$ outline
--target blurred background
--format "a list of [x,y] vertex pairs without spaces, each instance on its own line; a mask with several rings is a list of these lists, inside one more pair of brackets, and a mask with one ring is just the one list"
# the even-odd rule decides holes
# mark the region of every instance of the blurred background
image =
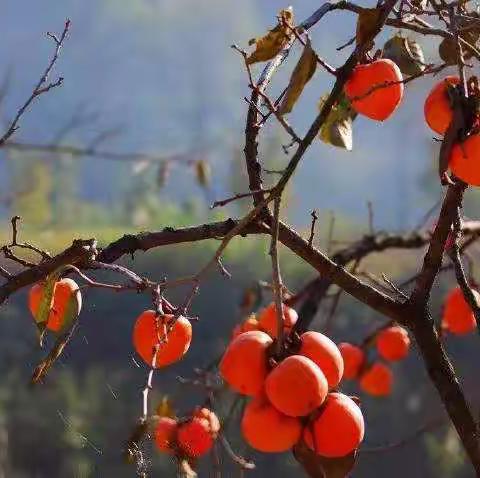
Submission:
[[[245,48],[249,39],[258,36],[274,25],[277,11],[288,6],[276,0],[131,0],[3,0],[0,21],[0,120],[5,126],[32,91],[54,48],[45,31],[61,32],[66,18],[72,19],[72,29],[54,73],[65,77],[64,85],[42,96],[23,119],[9,146],[0,150],[0,238],[7,240],[11,216],[22,216],[22,237],[56,252],[67,247],[75,237],[95,237],[104,245],[126,233],[189,225],[240,215],[250,204],[242,200],[220,210],[210,210],[211,202],[248,189],[242,155],[248,81],[241,57],[229,47],[233,42]],[[147,297],[88,290],[79,330],[44,385],[31,389],[28,384],[34,366],[43,355],[26,304],[26,291],[16,294],[0,312],[0,478],[135,476],[135,469],[123,463],[120,451],[141,411],[141,393],[148,371],[132,361],[131,331],[135,317],[149,305]],[[423,120],[423,100],[432,82],[429,77],[408,84],[403,103],[390,121],[382,124],[359,118],[355,121],[352,153],[317,142],[310,148],[290,186],[282,215],[307,235],[312,208],[319,211],[316,245],[325,248],[334,216],[333,250],[367,233],[369,201],[372,205],[376,230],[407,231],[418,226],[442,195],[434,169],[438,146]],[[382,400],[361,396],[367,427],[365,446],[352,477],[473,477],[415,349],[406,361],[395,367],[394,395]],[[191,311],[202,318],[194,327],[194,344],[184,361],[156,375],[154,396],[169,394],[180,411],[204,399],[200,390],[177,383],[177,375],[190,376],[194,367],[205,367],[221,353],[239,316],[239,304],[244,290],[256,281],[270,279],[266,241],[252,238],[232,242],[224,261],[233,277],[229,280],[213,275],[204,283]],[[166,248],[123,261],[127,266],[155,280],[195,273],[212,255],[216,243],[206,243]],[[355,16],[346,12],[329,14],[311,33],[315,51],[337,67],[351,50],[336,51],[354,32]],[[480,411],[480,392],[477,377],[478,336],[448,339],[446,345],[475,412]],[[345,296],[341,302],[331,335],[335,341],[360,341],[383,319]],[[289,454],[270,457],[257,455],[242,444],[235,422],[228,429],[233,446],[258,464],[250,476],[300,477],[302,472]],[[332,78],[319,69],[289,119],[302,135],[317,113],[319,98],[331,88]],[[395,252],[372,257],[362,268],[394,278],[408,277],[418,266],[422,251],[413,253]],[[288,160],[281,147],[289,141],[273,122],[261,130],[261,162],[268,169],[282,169]],[[316,275],[304,264],[282,250],[282,267],[288,288],[295,290]],[[153,452],[146,454],[152,476],[173,476],[172,464]],[[295,50],[272,84],[272,97],[283,90],[300,51]],[[290,0],[299,22],[320,6],[317,1]],[[467,192],[466,215],[478,218],[480,201],[477,191]],[[419,37],[427,61],[437,61],[437,41]],[[431,421],[444,424],[394,447],[384,446],[400,441]],[[436,313],[453,276],[443,275],[433,302]],[[224,456],[228,476],[241,476]],[[326,314],[322,309],[314,325],[320,330]],[[378,46],[396,32],[391,29],[378,38]],[[218,413],[224,413],[233,398],[227,396]],[[208,459],[199,476],[211,476]],[[354,385],[346,384],[345,391],[360,394]],[[181,301],[183,291],[175,291],[170,297]]]

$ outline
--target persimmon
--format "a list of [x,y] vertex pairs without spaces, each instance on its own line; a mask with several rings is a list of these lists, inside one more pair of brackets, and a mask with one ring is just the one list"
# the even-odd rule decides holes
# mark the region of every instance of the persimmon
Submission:
[[265,382],[265,392],[270,402],[281,412],[288,416],[297,417],[306,416],[323,403],[328,392],[328,382],[320,368],[310,359],[301,355],[293,355],[288,357],[277,365],[268,376]]
[[436,84],[429,93],[424,104],[424,111],[425,121],[432,130],[439,134],[444,135],[452,120],[453,116],[453,112],[448,95],[448,87],[457,85],[460,81],[457,76],[448,76]]
[[[82,298],[78,284],[73,280],[69,278],[63,278],[55,283],[51,310],[47,320],[46,327],[49,330],[56,333],[61,332],[68,324],[64,321],[67,319],[66,314],[70,302],[74,310],[74,315],[78,316],[81,310],[82,304]],[[28,299],[29,308],[35,319],[44,294],[45,287],[44,283],[37,283],[30,289]]]
[[267,333],[260,331],[250,331],[241,334],[231,341],[224,354],[219,367],[220,373],[229,386],[240,394],[252,396],[256,395],[263,389],[264,383],[268,373],[268,357],[267,353],[269,348],[272,343],[272,339]]
[[383,121],[392,115],[399,105],[403,97],[404,87],[402,74],[398,66],[392,61],[388,59],[380,59],[367,64],[360,64],[356,66],[347,81],[344,88],[345,93],[350,100],[355,111],[371,119],[379,121]]
[[340,393],[330,393],[327,398],[317,418],[307,425],[304,431],[304,439],[306,444],[316,453],[322,456],[333,458],[346,456],[354,450],[358,448],[364,437],[365,428],[363,415],[359,407],[352,399],[345,395]]
[[234,338],[240,334],[249,331],[254,331],[259,329],[259,323],[257,319],[256,318],[255,314],[252,314],[244,321],[240,324],[236,325],[233,331],[232,336]]
[[241,423],[241,428],[242,434],[246,442],[253,448],[259,451],[268,453],[283,452],[289,450],[297,443],[301,436],[302,432],[302,425],[299,418],[291,417],[285,415],[280,412],[269,402],[265,396],[259,395],[250,402],[245,408]]
[[342,378],[344,369],[344,365],[342,356],[337,346],[333,341],[323,334],[313,331],[308,331],[301,335],[301,346],[298,353],[311,359],[323,372],[330,388],[336,387]]
[[480,162],[479,158],[480,152],[480,134],[471,134],[464,142],[455,144],[452,149],[449,160],[449,168],[454,175],[469,185],[480,186]]
[[170,454],[175,453],[173,449],[175,445],[176,441],[176,437],[178,425],[177,421],[175,419],[168,417],[159,417],[155,424],[154,435],[154,439],[156,447],[161,451]]
[[153,366],[153,361],[156,348],[158,348],[155,358],[155,368],[160,368],[171,364],[181,359],[189,349],[192,338],[192,328],[190,322],[185,318],[181,316],[175,320],[174,316],[167,314],[157,317],[155,311],[151,310],[147,310],[138,317],[134,326],[133,333],[133,344],[135,349],[138,354],[149,366]]
[[[275,304],[273,302],[261,311],[258,320],[259,324],[259,328],[269,334],[272,338],[276,338],[278,333],[276,308]],[[282,303],[282,308],[285,334],[286,332],[288,334],[299,318],[296,310]]]
[[212,431],[208,420],[204,418],[194,417],[182,424],[178,427],[177,438],[178,445],[189,457],[199,457],[205,455],[212,448],[214,440],[216,436]]
[[385,396],[391,393],[393,382],[393,374],[388,366],[380,362],[376,362],[363,373],[360,379],[360,386],[363,391],[373,396]]
[[[450,291],[445,301],[442,320],[443,327],[453,334],[458,335],[468,334],[476,328],[476,321],[473,312],[465,299],[462,290],[458,287],[456,287]],[[477,299],[480,299],[480,295],[476,290],[472,290]]]
[[354,379],[357,377],[360,370],[365,360],[365,354],[363,350],[359,347],[349,343],[344,342],[340,343],[338,347],[343,358],[344,364],[344,370],[343,377],[347,379]]
[[391,361],[396,361],[404,359],[408,355],[410,344],[410,339],[407,330],[400,326],[391,326],[379,332],[376,338],[376,345],[379,355],[386,360]]

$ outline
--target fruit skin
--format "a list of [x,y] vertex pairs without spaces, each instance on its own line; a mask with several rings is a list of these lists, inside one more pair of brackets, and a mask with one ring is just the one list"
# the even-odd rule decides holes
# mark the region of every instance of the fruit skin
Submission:
[[324,374],[330,388],[336,387],[339,383],[343,375],[344,365],[342,356],[336,344],[325,335],[314,331],[308,331],[301,335],[301,346],[298,353],[312,360],[321,370]]
[[232,341],[227,348],[219,366],[220,373],[229,386],[240,394],[251,396],[255,396],[262,391],[268,372],[268,349],[273,342],[271,337],[263,331],[250,331],[241,334],[234,339]]
[[176,436],[178,427],[178,423],[175,419],[168,417],[159,417],[156,423],[154,434],[154,439],[156,447],[162,452],[172,454],[174,453],[173,447],[175,446],[176,440]]
[[393,361],[398,361],[403,359],[408,355],[410,344],[410,339],[407,331],[405,328],[398,326],[392,326],[394,327],[389,327],[383,330],[377,335],[376,342],[377,350],[380,356],[386,360]]
[[[77,316],[79,315],[82,307],[82,298],[78,284],[73,280],[69,278],[64,278],[56,282],[54,289],[52,307],[46,325],[47,329],[53,332],[57,333],[62,331],[65,325],[64,321],[69,299],[74,295],[77,312]],[[44,284],[37,283],[30,289],[28,299],[29,308],[33,316],[35,317],[42,299],[44,288]]]
[[209,421],[205,418],[194,417],[186,423],[180,425],[178,429],[177,438],[178,445],[188,456],[196,458],[205,455],[213,447],[214,437],[210,428]]
[[[171,364],[181,359],[189,349],[192,338],[192,328],[190,323],[185,317],[180,317],[175,321],[169,333],[168,331],[175,316],[166,314],[157,318],[156,313],[152,310],[147,310],[138,317],[134,326],[133,335],[133,344],[136,351],[147,365],[152,366],[154,354],[154,347],[160,343],[156,358],[155,368],[160,368]],[[164,339],[166,342],[162,343]]]
[[249,331],[252,331],[259,330],[259,323],[254,314],[253,314],[240,324],[236,325],[234,329],[232,334],[232,338],[234,338],[242,333]]
[[[398,82],[403,80],[402,74],[398,66],[392,61],[388,59],[380,59],[367,64],[360,64],[356,66],[346,83],[344,89],[346,95],[352,102],[352,107],[359,113],[371,119],[379,121],[383,121],[392,115],[399,105],[403,97],[404,87],[403,83],[397,83],[377,89],[365,96],[374,86],[390,82]],[[360,99],[352,100],[352,99],[360,96]]]
[[380,362],[376,362],[360,377],[360,388],[365,392],[373,396],[386,396],[391,393],[393,382],[393,375],[389,367]]
[[277,410],[274,406],[270,404],[265,396],[259,395],[250,402],[245,408],[241,423],[241,428],[242,434],[247,443],[253,448],[259,451],[267,453],[276,453],[286,451],[290,449],[297,443],[301,436],[302,432],[302,424],[298,418],[288,417]]
[[432,130],[439,134],[444,135],[453,117],[453,113],[447,93],[447,89],[449,85],[453,86],[458,84],[460,80],[457,76],[448,76],[436,84],[429,93],[424,104],[424,111],[425,121]]
[[449,168],[454,175],[469,185],[480,186],[480,134],[472,134],[462,143],[456,143],[452,148],[449,161]]
[[[456,287],[450,291],[445,301],[442,322],[445,329],[456,335],[463,335],[472,332],[476,327],[476,322],[475,317],[470,307],[466,301],[460,288]],[[472,290],[478,301],[480,299],[480,295],[476,290]]]
[[[259,324],[259,328],[269,334],[273,338],[277,338],[277,319],[275,303],[271,302],[260,314],[258,320]],[[298,315],[296,310],[282,303],[283,318],[284,320],[284,331],[287,335],[298,319]]]
[[347,379],[353,379],[357,378],[359,372],[365,360],[365,354],[361,348],[349,343],[344,342],[340,343],[338,347],[343,358],[344,364],[344,370],[343,377]]
[[277,365],[268,376],[265,382],[265,391],[269,400],[279,411],[288,416],[295,417],[306,416],[323,403],[328,392],[328,384],[324,374],[316,364],[308,358],[300,355],[293,355],[288,357]]
[[365,427],[362,412],[355,402],[346,395],[339,393],[330,393],[327,398],[324,405],[320,411],[319,417],[315,419],[305,428],[304,435],[304,439],[307,446],[321,456],[332,458],[342,457],[349,454],[359,446],[363,439]]

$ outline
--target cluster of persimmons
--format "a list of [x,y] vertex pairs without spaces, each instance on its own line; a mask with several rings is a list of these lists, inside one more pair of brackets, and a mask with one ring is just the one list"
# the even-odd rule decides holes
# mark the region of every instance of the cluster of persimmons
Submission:
[[[379,59],[372,62],[357,65],[345,85],[345,94],[351,101],[353,109],[358,113],[374,120],[383,121],[390,117],[401,103],[404,92],[403,76],[398,66],[391,59]],[[424,114],[426,122],[433,131],[441,135],[445,134],[453,118],[453,108],[451,96],[449,90],[458,86],[460,82],[459,76],[448,76],[436,84],[429,93],[424,104]],[[458,141],[451,150],[449,161],[449,167],[452,173],[467,184],[480,186],[480,168],[476,159],[480,151],[480,133],[475,125],[464,141]]]
[[[241,428],[245,440],[253,448],[262,452],[281,452],[291,449],[302,439],[316,454],[327,457],[342,457],[357,449],[364,436],[364,419],[356,400],[336,390],[342,379],[358,380],[360,389],[370,395],[380,397],[391,393],[393,377],[388,363],[403,360],[409,352],[410,340],[407,331],[399,325],[392,325],[380,330],[369,344],[360,345],[344,342],[337,345],[325,335],[314,331],[308,331],[300,335],[292,332],[299,316],[293,308],[283,305],[282,315],[284,335],[288,344],[280,358],[276,352],[276,341],[278,331],[276,305],[272,303],[236,326],[219,367],[221,376],[232,390],[251,398],[242,415]],[[154,368],[165,367],[181,359],[188,350],[192,339],[192,327],[188,319],[167,314],[159,315],[152,309],[139,314],[133,329],[133,344],[136,351],[146,364]],[[190,459],[199,458],[210,450],[220,430],[220,423],[214,412],[204,407],[199,407],[185,417],[157,416],[153,419],[153,437],[159,451]],[[82,302],[79,286],[70,277],[55,281],[46,327],[51,333],[60,334],[69,328],[72,317],[80,313]],[[442,328],[453,334],[462,335],[472,331],[476,326],[475,317],[460,288],[456,287],[447,294],[443,309]],[[36,319],[45,293],[45,283],[38,283],[29,290],[29,308]],[[368,362],[366,348],[372,343],[376,346],[376,359]]]

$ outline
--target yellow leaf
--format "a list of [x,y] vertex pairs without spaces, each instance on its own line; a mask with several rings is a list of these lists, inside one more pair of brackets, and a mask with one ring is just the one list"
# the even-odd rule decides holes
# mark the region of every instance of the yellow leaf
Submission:
[[361,10],[359,14],[358,14],[356,30],[356,39],[357,45],[366,42],[374,33],[376,29],[382,10],[378,8],[366,8]]
[[211,170],[210,166],[208,162],[204,160],[198,160],[195,164],[196,175],[199,185],[203,187],[208,187],[210,180],[211,174]]
[[259,38],[250,40],[249,45],[256,45],[255,51],[248,56],[247,60],[247,64],[252,64],[258,62],[268,61],[277,55],[285,47],[292,36],[293,22],[293,10],[290,6],[289,9],[281,10],[278,16],[279,18],[278,24],[264,36]]
[[156,410],[156,415],[160,417],[168,417],[173,418],[175,417],[175,413],[171,402],[168,397],[169,396],[163,396]]
[[279,108],[279,113],[283,115],[292,111],[294,105],[300,96],[305,86],[315,73],[317,65],[317,60],[316,55],[311,45],[310,39],[308,39],[303,52],[293,72],[284,98]]

